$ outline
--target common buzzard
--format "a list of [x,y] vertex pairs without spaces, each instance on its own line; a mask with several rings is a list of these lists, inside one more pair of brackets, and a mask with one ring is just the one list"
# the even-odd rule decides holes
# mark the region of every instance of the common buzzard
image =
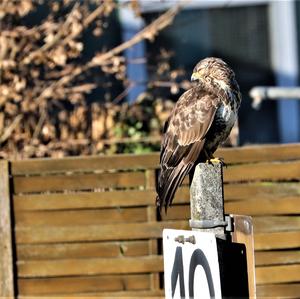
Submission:
[[170,116],[164,126],[160,157],[160,170],[157,183],[157,204],[161,210],[163,204],[166,210],[172,202],[176,191],[182,182],[185,176],[200,162],[210,161],[219,144],[223,142],[228,136],[237,118],[237,112],[241,102],[241,94],[233,71],[222,59],[211,57],[201,60],[195,67],[191,79],[196,82],[195,86],[183,93],[176,104]]

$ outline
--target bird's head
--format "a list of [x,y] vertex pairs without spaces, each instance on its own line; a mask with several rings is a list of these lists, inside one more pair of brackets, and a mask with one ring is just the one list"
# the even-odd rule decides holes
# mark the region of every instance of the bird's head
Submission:
[[235,90],[239,95],[239,88],[237,83],[235,79],[235,75],[233,71],[222,59],[213,57],[209,57],[202,60],[195,66],[192,74],[191,81],[195,81],[199,83],[205,89],[213,93],[218,93],[223,92],[226,94],[230,94]]
[[227,77],[232,76],[233,71],[231,69],[222,59],[213,57],[209,57],[202,60],[195,66],[192,74],[191,81],[197,81],[204,82],[202,83],[208,82],[212,79],[222,80],[225,78],[229,78]]

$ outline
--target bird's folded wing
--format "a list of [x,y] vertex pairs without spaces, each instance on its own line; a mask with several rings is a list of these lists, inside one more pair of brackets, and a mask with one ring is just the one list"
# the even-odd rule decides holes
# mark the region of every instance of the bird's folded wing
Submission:
[[165,128],[164,136],[162,144],[160,160],[161,167],[157,189],[158,197],[158,204],[166,207],[171,204],[176,190],[183,180],[186,174],[190,171],[197,159],[204,145],[206,135],[213,121],[218,104],[218,100],[215,96],[201,92],[197,93],[192,89],[184,93],[178,101],[172,114],[171,115]]
[[178,163],[174,163],[174,159],[179,162],[184,158],[188,158],[188,154],[191,150],[192,145],[203,144],[202,139],[203,141],[212,123],[219,103],[218,99],[213,95],[202,92],[200,93],[195,93],[194,89],[190,89],[181,96],[165,128],[161,151],[161,158],[160,160],[161,164],[166,164],[174,167]]

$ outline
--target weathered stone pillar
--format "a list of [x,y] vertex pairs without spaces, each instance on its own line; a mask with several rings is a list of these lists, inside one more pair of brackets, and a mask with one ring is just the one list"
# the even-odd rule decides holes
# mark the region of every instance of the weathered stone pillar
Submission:
[[193,230],[196,230],[215,233],[218,237],[224,237],[224,230],[225,224],[224,213],[223,178],[223,171],[221,163],[215,163],[211,164],[205,163],[199,163],[196,167],[190,189],[190,196],[191,216],[190,225]]

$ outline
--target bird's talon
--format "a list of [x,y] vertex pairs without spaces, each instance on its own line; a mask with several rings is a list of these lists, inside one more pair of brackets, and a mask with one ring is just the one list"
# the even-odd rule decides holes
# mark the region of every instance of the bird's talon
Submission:
[[213,165],[212,159],[207,159],[206,162],[206,164]]
[[221,165],[227,167],[227,165],[224,161],[224,158],[213,158],[209,159],[205,162],[212,165],[215,163],[221,163]]

